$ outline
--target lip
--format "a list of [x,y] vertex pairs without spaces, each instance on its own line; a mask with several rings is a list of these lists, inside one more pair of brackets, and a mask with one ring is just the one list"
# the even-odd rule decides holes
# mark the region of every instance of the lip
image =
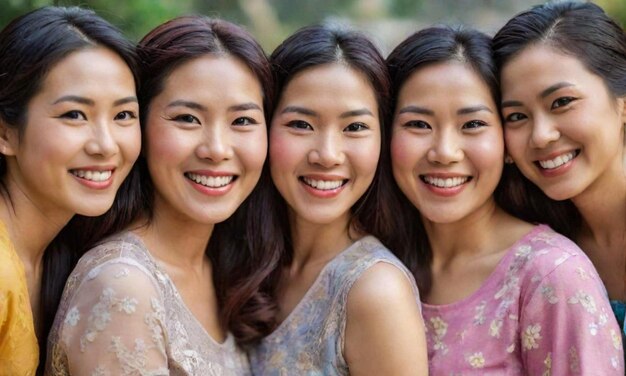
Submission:
[[[109,188],[113,183],[116,168],[112,165],[107,165],[105,166],[83,166],[69,169],[68,172],[75,180],[82,185],[91,189],[99,190],[103,190]],[[84,177],[80,177],[72,172],[82,171],[91,173],[106,172],[110,172],[110,176],[106,180],[98,181],[91,180]]]
[[[315,197],[324,199],[333,198],[339,195],[343,191],[350,179],[343,176],[338,175],[318,174],[306,174],[298,177],[298,181],[305,191]],[[316,188],[305,182],[305,179],[309,180],[324,181],[341,181],[342,183],[337,188],[329,189],[322,189]]]
[[[420,174],[419,179],[420,183],[429,191],[438,196],[445,197],[451,197],[455,196],[459,194],[467,187],[467,183],[473,180],[473,177],[470,175],[454,173],[428,173],[424,174]],[[426,181],[426,177],[440,179],[454,179],[456,178],[467,179],[466,181],[454,186],[450,187],[442,187],[431,184]]]
[[[221,196],[227,194],[233,187],[238,178],[238,175],[234,173],[224,171],[202,170],[192,170],[184,172],[184,179],[197,191],[204,195],[211,196]],[[217,187],[206,186],[194,180],[193,177],[205,177],[209,178],[232,177],[232,179],[225,185]]]
[[[574,149],[570,150],[555,152],[551,153],[546,156],[536,160],[533,163],[540,172],[542,176],[550,178],[560,176],[566,173],[573,168],[577,159],[581,152],[581,149]],[[574,152],[574,157],[567,162],[557,167],[550,169],[543,168],[539,163],[541,161],[551,160],[570,152]]]

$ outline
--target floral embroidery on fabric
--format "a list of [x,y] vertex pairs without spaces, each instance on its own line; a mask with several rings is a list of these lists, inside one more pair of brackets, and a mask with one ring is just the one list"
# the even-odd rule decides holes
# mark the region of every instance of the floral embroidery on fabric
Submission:
[[624,375],[624,365],[621,333],[612,314],[603,284],[589,260],[575,244],[545,226],[538,226],[510,248],[492,273],[478,290],[459,302],[439,306],[423,304],[423,312],[426,328],[430,375],[445,375],[476,374],[479,368],[487,374],[530,375]]
[[51,344],[46,366],[46,374],[57,375],[69,375],[70,359],[72,366],[72,373],[102,376],[132,375],[153,376],[161,375],[184,376],[209,376],[250,375],[249,364],[245,353],[237,347],[233,335],[228,335],[224,343],[215,342],[185,306],[173,283],[165,273],[160,270],[141,241],[131,233],[121,233],[110,238],[85,254],[69,277],[49,339]]

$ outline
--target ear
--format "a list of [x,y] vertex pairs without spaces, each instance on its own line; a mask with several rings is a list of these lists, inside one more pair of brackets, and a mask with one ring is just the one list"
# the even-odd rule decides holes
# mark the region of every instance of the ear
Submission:
[[12,156],[16,154],[18,142],[18,130],[14,128],[9,126],[0,118],[0,154],[7,156]]

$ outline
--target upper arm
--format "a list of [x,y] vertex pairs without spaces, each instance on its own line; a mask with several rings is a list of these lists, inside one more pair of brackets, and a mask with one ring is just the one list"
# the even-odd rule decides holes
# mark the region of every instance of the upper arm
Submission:
[[110,374],[167,374],[167,360],[165,349],[164,316],[161,297],[154,279],[141,267],[123,263],[112,263],[103,265],[100,270],[92,270],[74,293],[62,322],[61,340],[67,356],[70,373],[78,375],[91,374],[98,371]]
[[414,287],[405,273],[397,267],[389,263],[379,262],[368,269],[354,284],[348,294],[344,354],[351,375],[369,374],[394,375],[426,375],[428,371],[426,344],[423,321]]
[[541,374],[549,370],[555,375],[568,374],[583,374],[624,375],[623,352],[620,337],[620,332],[612,312],[603,286],[592,265],[583,256],[569,258],[541,280],[537,286],[524,301],[520,316],[521,355],[527,374]]

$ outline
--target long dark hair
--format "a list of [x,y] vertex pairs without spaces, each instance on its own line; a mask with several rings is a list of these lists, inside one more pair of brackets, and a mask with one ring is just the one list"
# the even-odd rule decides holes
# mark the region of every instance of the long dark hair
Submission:
[[[252,192],[229,219],[215,226],[206,251],[213,265],[213,276],[220,307],[220,318],[241,344],[245,344],[272,326],[275,310],[263,287],[267,276],[278,262],[282,239],[276,236],[278,227],[273,224],[273,216],[266,215],[273,210],[267,197],[271,194],[269,171],[265,162],[259,182]],[[263,91],[263,105],[266,116],[273,106],[273,80],[268,60],[261,48],[251,35],[240,27],[227,21],[200,16],[186,16],[176,18],[158,26],[147,34],[139,43],[138,50],[141,61],[141,86],[139,94],[141,124],[144,129],[152,100],[161,92],[168,77],[179,66],[195,58],[208,55],[234,57],[246,65],[258,80]],[[154,189],[145,158],[140,155],[128,178],[128,189],[120,192],[112,209],[105,215],[94,220],[90,229],[99,233],[88,246],[92,247],[107,236],[126,229],[132,224],[142,221],[149,223],[153,217],[154,199]]]
[[[496,67],[492,57],[491,38],[476,30],[443,26],[438,26],[425,29],[415,33],[402,42],[392,51],[387,60],[392,83],[393,102],[391,108],[395,108],[398,94],[409,77],[418,70],[430,65],[452,61],[458,61],[465,64],[477,74],[487,86],[496,104],[500,102],[499,83]],[[431,287],[432,281],[431,274],[432,250],[419,212],[395,184],[394,188],[395,192],[394,208],[395,234],[390,239],[388,244],[414,274],[421,292],[426,295]],[[497,204],[509,212],[508,203],[503,187],[505,179],[501,179],[494,193]]]
[[[43,7],[15,19],[0,32],[0,120],[7,126],[17,129],[18,135],[22,135],[27,122],[28,113],[27,108],[30,101],[39,91],[49,71],[66,56],[79,50],[98,46],[105,47],[117,54],[125,61],[138,83],[136,55],[134,45],[127,40],[118,29],[98,16],[93,11],[74,7]],[[87,217],[75,216],[47,247],[44,253],[40,300],[40,323],[37,331],[40,335],[40,371],[46,359],[47,335],[52,324],[66,280],[80,255],[76,248],[77,234],[74,230]],[[0,158],[0,182],[2,193],[10,204],[11,199],[6,188],[7,165],[5,158]]]
[[[277,93],[281,93],[285,87],[295,75],[311,68],[327,64],[338,63],[343,64],[363,74],[369,82],[376,97],[381,128],[381,152],[373,182],[363,195],[351,208],[351,225],[363,232],[371,234],[381,239],[386,239],[391,231],[389,218],[393,215],[386,204],[386,199],[389,195],[392,177],[389,169],[384,168],[388,163],[389,156],[387,139],[388,135],[385,124],[388,117],[389,90],[390,84],[384,60],[373,43],[361,33],[342,27],[326,25],[316,25],[303,28],[292,35],[279,45],[270,57]],[[292,260],[292,243],[287,205],[273,185],[273,210],[280,220],[280,234],[283,238],[281,266],[287,264]],[[276,268],[268,279],[268,294],[275,294],[281,272],[280,268]]]
[[[588,2],[560,1],[536,6],[515,16],[494,36],[493,43],[496,63],[500,71],[514,57],[530,45],[545,44],[577,59],[591,72],[599,76],[614,97],[623,97],[626,93],[626,34],[599,6]],[[556,230],[574,239],[580,230],[582,219],[579,212],[570,200],[557,201],[550,198],[522,174],[517,167],[513,166],[508,170],[507,189],[511,195],[515,213],[529,221],[547,223]]]

